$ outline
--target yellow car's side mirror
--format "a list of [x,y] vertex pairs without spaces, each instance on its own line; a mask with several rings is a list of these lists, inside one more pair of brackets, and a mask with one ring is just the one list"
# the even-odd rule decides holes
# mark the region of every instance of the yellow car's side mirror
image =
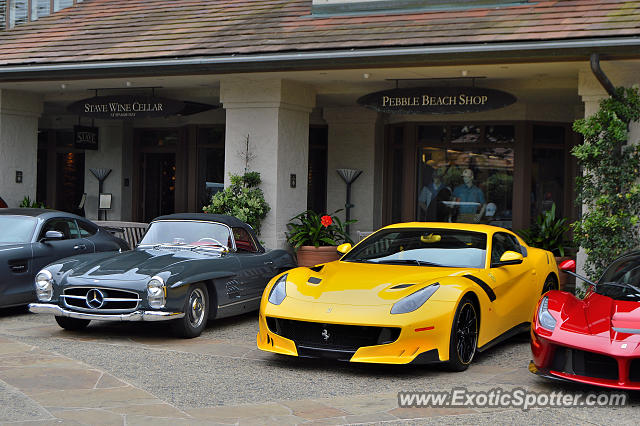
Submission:
[[514,251],[505,251],[502,255],[499,262],[496,266],[514,265],[522,263],[524,259],[521,253],[518,253]]
[[337,251],[342,254],[346,254],[347,252],[351,250],[352,246],[350,243],[346,243],[342,244],[337,247]]

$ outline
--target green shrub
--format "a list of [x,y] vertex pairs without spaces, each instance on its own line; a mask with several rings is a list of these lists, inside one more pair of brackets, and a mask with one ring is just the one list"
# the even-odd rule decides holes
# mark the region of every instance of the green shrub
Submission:
[[591,280],[598,279],[608,264],[618,256],[639,246],[638,224],[640,208],[640,187],[638,180],[640,165],[640,149],[636,144],[628,143],[628,125],[640,119],[640,91],[636,88],[617,88],[617,96],[603,100],[597,113],[589,118],[577,120],[573,126],[574,130],[584,136],[584,142],[573,148],[572,152],[582,169],[582,173],[577,178],[577,203],[584,205],[582,217],[572,224],[575,242],[582,247],[587,255],[585,271]]
[[249,172],[242,175],[230,175],[231,184],[221,192],[218,192],[212,196],[210,204],[203,207],[203,211],[207,213],[224,214],[233,216],[243,221],[253,227],[257,234],[259,234],[262,221],[266,216],[270,209],[269,205],[265,200],[262,190],[258,187],[261,182],[260,174],[257,172]]
[[29,196],[25,196],[21,202],[19,206],[21,208],[42,208],[42,209],[46,208],[44,203],[34,200],[32,201]]
[[519,234],[529,246],[540,248],[550,251],[556,256],[565,256],[565,249],[570,248],[571,244],[565,240],[565,234],[569,231],[570,227],[565,218],[556,218],[556,206],[554,202],[550,210],[541,212],[536,219],[533,225],[528,229],[518,231]]

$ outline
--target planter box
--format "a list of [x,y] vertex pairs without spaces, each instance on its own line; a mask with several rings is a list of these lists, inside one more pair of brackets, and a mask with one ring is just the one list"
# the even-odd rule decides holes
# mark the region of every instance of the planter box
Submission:
[[323,263],[334,261],[339,259],[341,255],[337,252],[337,248],[334,246],[322,246],[318,247],[312,246],[301,246],[297,252],[298,265],[308,267]]

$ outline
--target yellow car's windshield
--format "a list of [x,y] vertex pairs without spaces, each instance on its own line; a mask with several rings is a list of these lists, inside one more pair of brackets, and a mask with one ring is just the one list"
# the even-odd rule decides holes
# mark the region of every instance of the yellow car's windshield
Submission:
[[487,241],[486,234],[482,233],[458,230],[418,228],[402,229],[393,228],[380,231],[372,235],[342,258],[343,261],[406,265],[470,268],[483,268],[485,264]]

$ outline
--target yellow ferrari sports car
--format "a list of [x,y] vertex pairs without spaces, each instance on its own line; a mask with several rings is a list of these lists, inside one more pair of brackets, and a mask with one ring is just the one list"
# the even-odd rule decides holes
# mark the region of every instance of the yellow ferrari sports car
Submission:
[[415,222],[390,225],[377,231],[353,247],[345,243],[337,249],[344,254],[340,260],[308,268],[300,267],[274,277],[266,287],[261,301],[257,346],[264,351],[301,357],[334,359],[354,362],[395,364],[447,362],[451,370],[461,371],[467,368],[476,354],[515,334],[528,331],[537,302],[542,294],[558,287],[558,271],[554,257],[550,252],[530,247],[517,235],[506,229],[484,225]]

